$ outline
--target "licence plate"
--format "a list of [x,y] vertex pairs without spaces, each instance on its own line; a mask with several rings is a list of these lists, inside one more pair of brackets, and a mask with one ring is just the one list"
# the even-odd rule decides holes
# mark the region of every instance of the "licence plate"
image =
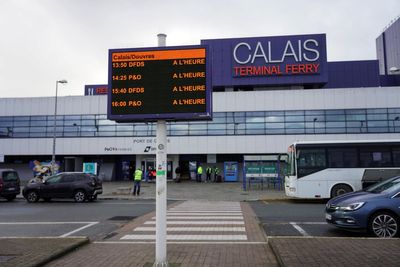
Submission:
[[328,220],[332,220],[332,216],[329,214],[325,214],[325,218]]
[[13,187],[7,189],[10,191],[14,191],[16,189]]

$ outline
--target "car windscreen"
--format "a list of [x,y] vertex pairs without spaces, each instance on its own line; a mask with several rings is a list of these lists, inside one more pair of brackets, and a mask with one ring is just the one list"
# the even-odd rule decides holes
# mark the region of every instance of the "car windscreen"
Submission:
[[366,192],[375,193],[388,193],[397,190],[399,190],[400,186],[400,177],[395,177],[389,179],[373,185],[365,189]]
[[18,180],[18,176],[17,172],[13,171],[4,171],[2,177],[3,175],[3,181],[7,182],[16,181]]

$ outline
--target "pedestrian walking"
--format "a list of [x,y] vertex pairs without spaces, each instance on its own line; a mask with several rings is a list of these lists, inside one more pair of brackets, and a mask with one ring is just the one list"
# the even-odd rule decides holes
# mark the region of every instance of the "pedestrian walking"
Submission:
[[134,176],[134,185],[132,194],[135,195],[140,195],[140,190],[142,177],[143,173],[140,167],[135,171]]
[[175,182],[179,183],[180,181],[181,173],[181,169],[179,165],[178,165],[176,169],[175,170],[176,177]]
[[212,168],[208,166],[206,169],[206,182],[211,182],[211,180]]
[[218,167],[214,166],[212,170],[213,176],[214,176],[213,178],[213,182],[218,182],[219,178],[219,175],[220,171]]
[[203,170],[201,165],[199,165],[197,169],[197,173],[196,180],[197,182],[201,182],[202,180],[202,176]]

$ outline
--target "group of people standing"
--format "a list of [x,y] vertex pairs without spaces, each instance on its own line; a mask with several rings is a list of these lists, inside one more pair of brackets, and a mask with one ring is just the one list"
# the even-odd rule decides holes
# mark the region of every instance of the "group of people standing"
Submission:
[[[222,178],[221,177],[219,168],[215,166],[211,167],[208,166],[205,171],[206,177],[205,183],[206,182],[221,182]],[[143,172],[140,167],[135,170],[135,171],[133,175],[134,182],[134,186],[132,189],[131,193],[134,195],[140,195],[140,191],[142,178],[143,176]],[[156,176],[156,172],[150,166],[149,169],[145,175],[145,178],[146,182],[153,180]],[[199,165],[197,169],[196,181],[198,182],[202,182],[203,169],[201,165]],[[176,182],[180,182],[181,174],[181,168],[178,166],[175,171],[176,175]]]
[[[221,179],[220,172],[219,168],[215,166],[211,167],[208,166],[205,171],[206,177],[205,183],[206,182],[221,182]],[[198,182],[202,182],[203,168],[200,164],[197,169],[196,181]]]

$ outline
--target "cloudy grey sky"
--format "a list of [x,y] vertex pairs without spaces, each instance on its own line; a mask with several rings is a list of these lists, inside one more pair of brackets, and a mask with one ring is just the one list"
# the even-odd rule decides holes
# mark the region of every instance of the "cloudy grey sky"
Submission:
[[0,97],[20,97],[53,96],[55,92],[55,80],[68,79],[68,84],[59,89],[59,95],[84,95],[84,84],[107,84],[108,49],[113,48],[146,47],[157,46],[157,33],[167,33],[167,45],[198,45],[202,39],[327,33],[327,52],[329,61],[363,60],[376,59],[375,40],[385,27],[400,14],[400,0],[394,0],[211,0],[20,0],[0,0]]

